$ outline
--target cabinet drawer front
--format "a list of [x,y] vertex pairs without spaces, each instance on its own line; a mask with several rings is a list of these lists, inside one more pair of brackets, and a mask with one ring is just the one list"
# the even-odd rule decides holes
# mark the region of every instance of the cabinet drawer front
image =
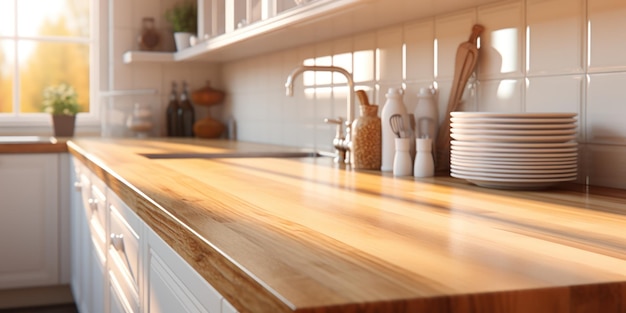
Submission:
[[138,277],[140,269],[139,265],[140,233],[141,222],[138,216],[133,212],[113,193],[108,194],[110,218],[110,233],[109,254],[113,258],[117,258],[121,262],[113,263],[121,266],[120,270],[126,271],[128,275],[132,278],[133,285],[137,288],[139,279]]
[[101,225],[106,225],[106,214],[107,216],[106,207],[107,200],[106,195],[106,185],[98,178],[94,174],[91,177],[91,198],[93,203],[91,206],[93,213],[97,218]]
[[111,264],[109,272],[109,283],[111,291],[110,299],[111,303],[117,302],[115,306],[123,308],[121,312],[132,313],[139,312],[139,306],[140,308],[139,300],[138,289],[132,285],[132,279],[128,274],[121,266],[120,262],[122,262],[119,257],[112,257],[110,261],[116,264]]

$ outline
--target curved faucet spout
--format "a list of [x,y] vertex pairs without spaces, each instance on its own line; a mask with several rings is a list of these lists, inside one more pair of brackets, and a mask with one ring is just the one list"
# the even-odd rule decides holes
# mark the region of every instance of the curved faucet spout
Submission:
[[334,66],[309,66],[303,65],[298,67],[294,68],[287,78],[285,85],[286,91],[286,96],[293,96],[293,83],[296,77],[302,73],[306,71],[316,71],[337,72],[342,74],[346,77],[348,84],[349,89],[347,97],[347,116],[345,121],[346,125],[350,125],[354,119],[355,112],[353,95],[354,91],[354,84],[352,74],[343,68]]
[[350,163],[350,157],[349,153],[351,144],[351,126],[354,119],[355,112],[354,103],[354,83],[352,74],[343,68],[334,66],[309,66],[303,65],[293,69],[287,78],[285,85],[287,96],[293,96],[293,81],[298,75],[306,71],[314,71],[337,72],[342,74],[346,77],[349,88],[347,96],[347,116],[344,124],[345,130],[345,136],[341,128],[342,124],[341,119],[335,120],[326,119],[326,122],[336,123],[338,127],[337,135],[333,142],[337,155],[335,162]]

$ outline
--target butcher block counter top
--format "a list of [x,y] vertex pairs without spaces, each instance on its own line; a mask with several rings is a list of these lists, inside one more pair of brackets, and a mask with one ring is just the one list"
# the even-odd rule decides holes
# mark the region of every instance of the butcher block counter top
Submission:
[[583,187],[557,188],[544,191],[506,191],[482,188],[448,177],[417,179],[412,177],[396,178],[379,172],[355,171],[334,165],[329,157],[307,158],[260,158],[150,159],[141,154],[196,153],[271,150],[275,147],[225,141],[188,140],[76,139],[68,142],[69,151],[96,173],[155,231],[231,303],[241,312],[609,312],[626,313],[626,201],[621,190],[585,191]]
[[60,153],[67,152],[67,148],[66,144],[67,138],[61,138],[37,136],[0,136],[0,153]]

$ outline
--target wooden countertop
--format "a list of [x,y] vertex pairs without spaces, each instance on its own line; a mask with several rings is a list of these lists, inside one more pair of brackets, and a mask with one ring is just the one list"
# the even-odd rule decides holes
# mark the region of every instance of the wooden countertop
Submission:
[[89,166],[154,230],[241,312],[626,312],[626,201],[623,191],[602,189],[603,193],[562,189],[543,191],[503,191],[477,187],[453,178],[397,178],[378,172],[362,172],[338,168],[329,158],[285,159],[257,158],[223,159],[147,159],[139,153],[204,152],[268,149],[262,146],[222,141],[75,139],[68,143],[70,152]]
[[59,153],[68,151],[66,144],[67,138],[44,137],[40,136],[0,136],[0,153]]

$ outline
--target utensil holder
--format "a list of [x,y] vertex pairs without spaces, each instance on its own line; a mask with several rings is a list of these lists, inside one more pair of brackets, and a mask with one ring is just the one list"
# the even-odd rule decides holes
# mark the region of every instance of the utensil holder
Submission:
[[395,138],[395,151],[393,167],[393,176],[410,176],[412,173],[412,159],[410,154],[411,138]]

